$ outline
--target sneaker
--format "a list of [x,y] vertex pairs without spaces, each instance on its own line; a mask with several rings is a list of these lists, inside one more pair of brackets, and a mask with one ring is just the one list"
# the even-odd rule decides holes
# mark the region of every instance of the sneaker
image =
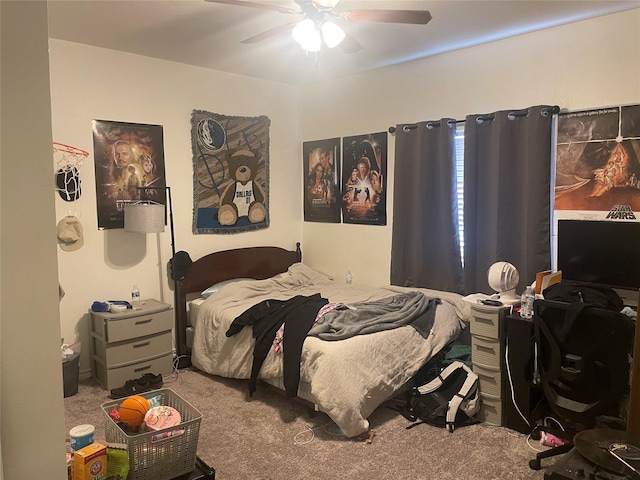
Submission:
[[163,385],[163,379],[162,374],[155,375],[150,373],[146,373],[138,380],[145,381],[148,383],[151,390],[160,389]]
[[117,399],[129,396],[143,393],[150,390],[150,385],[148,381],[143,377],[136,379],[126,381],[123,387],[117,388],[110,391],[110,398]]

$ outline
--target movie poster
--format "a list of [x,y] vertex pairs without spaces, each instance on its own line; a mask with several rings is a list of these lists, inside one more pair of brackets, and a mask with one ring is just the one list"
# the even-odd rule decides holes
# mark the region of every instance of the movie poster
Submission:
[[340,138],[303,142],[304,199],[304,220],[312,222],[340,223],[341,219],[340,188],[339,182],[340,176]]
[[98,229],[124,228],[124,206],[129,203],[139,201],[152,201],[164,205],[166,201],[166,190],[138,188],[141,187],[166,187],[163,141],[163,127],[159,125],[150,125],[98,120],[92,122],[95,165]]
[[374,225],[386,225],[386,182],[387,160],[387,132],[376,133],[343,138],[342,210],[344,223]]
[[563,113],[559,114],[558,121],[555,196],[555,209],[561,218],[627,220],[637,220],[640,212],[640,105],[633,105]]

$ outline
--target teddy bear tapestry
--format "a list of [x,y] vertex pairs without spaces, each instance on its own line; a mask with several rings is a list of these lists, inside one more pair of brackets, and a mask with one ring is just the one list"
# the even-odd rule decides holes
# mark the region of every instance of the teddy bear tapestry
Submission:
[[267,116],[251,117],[227,116],[194,109],[191,119],[191,127],[194,179],[194,207],[193,234],[219,234],[238,233],[267,228],[269,224],[268,199],[269,157],[269,136],[270,120]]

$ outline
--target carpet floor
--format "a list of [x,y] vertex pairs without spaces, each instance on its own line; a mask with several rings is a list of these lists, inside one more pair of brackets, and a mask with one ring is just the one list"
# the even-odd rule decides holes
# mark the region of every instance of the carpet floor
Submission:
[[[409,422],[395,411],[382,405],[370,417],[370,424],[375,434],[369,443],[363,438],[347,439],[326,415],[314,412],[307,406],[260,383],[253,399],[248,400],[248,381],[214,377],[195,370],[184,369],[165,377],[163,388],[169,388],[202,413],[197,450],[199,457],[216,470],[216,480],[335,479],[354,480],[393,479],[434,479],[443,480],[476,479],[542,480],[545,471],[532,471],[527,464],[541,446],[523,434],[506,428],[480,424],[458,428],[453,432],[423,424],[407,430]],[[96,426],[95,441],[105,442],[105,415],[100,405],[111,400],[94,380],[82,380],[77,395],[65,398],[65,419],[67,428],[86,423]],[[553,464],[555,460],[544,460],[543,467]]]

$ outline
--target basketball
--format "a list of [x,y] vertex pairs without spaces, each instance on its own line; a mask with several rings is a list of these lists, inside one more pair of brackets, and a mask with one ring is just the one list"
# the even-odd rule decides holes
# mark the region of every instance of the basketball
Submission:
[[144,417],[150,406],[146,398],[140,395],[134,395],[124,399],[119,408],[120,420],[131,428],[134,429],[139,427],[143,423]]

